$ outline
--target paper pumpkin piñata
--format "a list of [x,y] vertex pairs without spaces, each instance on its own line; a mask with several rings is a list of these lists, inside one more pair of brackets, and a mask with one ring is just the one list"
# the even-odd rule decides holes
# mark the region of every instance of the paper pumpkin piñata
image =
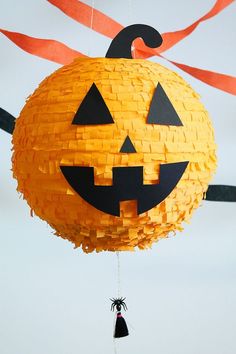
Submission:
[[151,27],[144,25],[133,25],[122,30],[113,41],[105,58],[77,58],[74,62],[59,69],[44,80],[28,100],[16,122],[13,137],[13,173],[18,182],[18,188],[35,214],[49,223],[57,235],[69,240],[86,252],[107,250],[111,251],[141,249],[149,247],[156,241],[167,236],[171,231],[182,230],[182,221],[188,221],[194,209],[199,206],[216,167],[215,145],[213,128],[207,112],[200,101],[197,93],[176,73],[156,63],[141,59],[131,59],[131,45],[135,38],[142,37],[148,47],[158,47],[162,42],[160,34]]

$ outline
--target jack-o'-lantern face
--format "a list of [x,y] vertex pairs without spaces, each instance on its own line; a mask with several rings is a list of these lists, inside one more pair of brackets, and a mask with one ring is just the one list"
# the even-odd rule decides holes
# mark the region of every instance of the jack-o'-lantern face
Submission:
[[181,223],[189,220],[193,210],[200,204],[216,165],[214,135],[212,126],[207,113],[193,89],[176,73],[155,63],[146,60],[119,58],[89,58],[77,59],[71,64],[61,68],[44,80],[27,102],[17,121],[13,136],[14,151],[13,158],[13,172],[18,181],[18,188],[36,214],[46,221],[56,230],[56,234],[73,242],[76,247],[82,246],[84,251],[88,252],[106,250],[132,250],[137,246],[141,249],[150,247],[153,242],[168,235],[169,231],[182,230]]
[[[112,186],[101,186],[94,184],[94,167],[76,166],[61,166],[62,173],[73,189],[86,201],[96,208],[106,213],[116,216],[120,216],[120,201],[136,200],[137,204],[137,213],[141,214],[153,208],[168,196],[179,181],[187,166],[189,161],[161,164],[160,169],[159,183],[151,184],[143,184],[143,166],[116,167],[112,167]],[[100,125],[115,124],[109,109],[104,100],[95,83],[94,82],[80,105],[78,110],[75,115],[72,124],[77,125]],[[152,99],[147,118],[147,124],[152,124],[174,126],[181,126],[183,125],[179,117],[160,84],[158,83]],[[120,153],[131,154],[136,153],[136,150],[128,134],[120,149]]]

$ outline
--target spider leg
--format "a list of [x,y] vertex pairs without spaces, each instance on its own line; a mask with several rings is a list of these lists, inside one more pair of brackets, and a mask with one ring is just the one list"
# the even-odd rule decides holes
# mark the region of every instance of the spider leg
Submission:
[[124,304],[123,302],[121,305],[124,310],[126,311]]
[[124,310],[126,311],[128,309],[126,303],[124,302],[125,298],[124,297],[121,301],[121,304]]
[[113,302],[111,305],[111,311],[115,312],[114,311],[115,304]]
[[111,307],[111,311],[114,311],[115,303],[115,299],[114,298],[110,298],[110,299],[112,302]]

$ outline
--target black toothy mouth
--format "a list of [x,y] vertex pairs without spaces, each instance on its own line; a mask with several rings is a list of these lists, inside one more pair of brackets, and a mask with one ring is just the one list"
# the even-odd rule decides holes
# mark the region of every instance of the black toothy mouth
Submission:
[[143,166],[127,167],[113,167],[113,186],[104,186],[94,185],[94,167],[66,166],[60,166],[62,172],[65,178],[70,185],[83,199],[96,208],[108,214],[116,216],[120,216],[120,201],[137,200],[137,213],[140,214],[145,212],[153,208],[166,198],[173,190],[181,178],[189,162],[187,161],[182,162],[165,164],[160,165],[160,182],[157,184],[143,184]]

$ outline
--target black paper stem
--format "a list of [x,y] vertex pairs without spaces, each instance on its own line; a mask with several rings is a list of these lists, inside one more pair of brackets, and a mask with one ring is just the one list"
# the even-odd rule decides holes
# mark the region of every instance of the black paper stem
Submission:
[[135,39],[140,37],[144,40],[145,45],[151,48],[155,48],[159,47],[162,43],[162,38],[160,34],[157,30],[150,26],[143,24],[135,24],[126,27],[118,33],[116,37],[112,41],[106,55],[106,58],[123,58],[132,59],[132,44]]

